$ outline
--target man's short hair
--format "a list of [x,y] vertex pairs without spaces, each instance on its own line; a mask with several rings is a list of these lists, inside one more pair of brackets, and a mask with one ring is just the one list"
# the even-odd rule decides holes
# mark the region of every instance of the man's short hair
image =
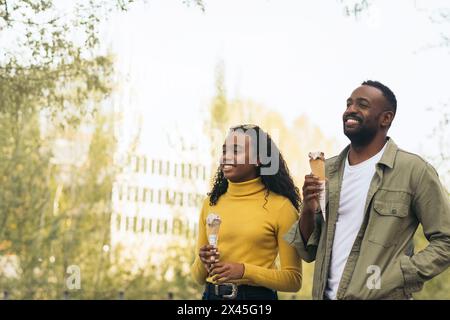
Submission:
[[362,85],[366,85],[369,86],[374,87],[380,90],[388,102],[390,108],[394,113],[395,115],[397,106],[397,101],[395,96],[396,95],[392,92],[393,91],[383,84],[377,81],[369,80],[362,82]]

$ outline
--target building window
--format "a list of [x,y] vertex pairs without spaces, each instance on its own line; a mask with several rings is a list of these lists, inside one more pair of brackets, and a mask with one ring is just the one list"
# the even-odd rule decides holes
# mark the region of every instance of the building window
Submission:
[[132,167],[132,162],[133,156],[130,154],[128,154],[126,166],[128,168],[126,168],[127,170]]
[[148,189],[149,191],[150,198],[150,202],[153,203],[154,199],[153,193],[153,189]]
[[156,233],[159,234],[161,233],[161,220],[159,219],[157,219]]
[[176,198],[176,193],[172,191],[168,190],[166,190],[166,204],[173,205],[175,204]]
[[140,188],[136,187],[135,186],[134,195],[134,201],[137,202],[139,201],[139,192]]
[[136,233],[137,231],[137,227],[138,219],[135,215],[135,217],[133,217],[133,232]]
[[194,176],[196,180],[200,178],[200,167],[201,166],[197,165],[195,167],[195,174]]
[[201,194],[197,194],[196,193],[194,202],[196,207],[200,207],[202,203],[203,199],[203,195]]
[[176,192],[176,198],[179,206],[183,206],[183,192]]
[[160,160],[158,162],[158,174],[161,175],[163,174],[163,162],[164,161]]
[[172,234],[177,235],[181,235],[182,233],[182,226],[183,228],[182,221],[180,219],[176,218],[173,220],[172,227]]
[[166,161],[166,175],[169,176],[170,176],[170,162],[168,161]]
[[146,219],[145,218],[141,218],[141,221],[140,232],[143,233],[145,232],[146,223]]
[[198,224],[194,224],[193,233],[193,237],[195,238],[197,237],[198,229]]
[[188,164],[188,178],[191,179],[192,179],[192,171],[193,167],[192,169],[192,164]]
[[129,231],[130,225],[130,217],[127,216],[126,219],[125,230],[128,231]]
[[118,188],[118,197],[119,201],[122,201],[123,199],[123,185],[119,185]]
[[133,187],[130,187],[130,185],[127,189],[127,200],[130,201],[131,201],[133,191]]
[[138,156],[134,156],[135,163],[134,168],[134,170],[136,173],[139,172],[139,166],[140,162],[139,164],[140,157]]
[[154,221],[150,218],[149,220],[148,218],[148,230],[150,234],[152,231],[152,227],[153,223],[151,222]]
[[147,172],[147,157],[143,156],[142,159],[142,163],[143,161],[142,165],[143,173],[146,174]]
[[143,191],[142,202],[146,203],[147,202],[153,203],[153,190],[148,188],[143,188]]
[[158,190],[158,204],[161,204],[162,190]]
[[116,217],[116,230],[120,230],[121,224],[121,218],[122,218],[121,214],[117,214]]
[[156,160],[152,159],[151,174],[155,174],[156,168]]
[[206,180],[206,166],[203,166],[203,180]]
[[174,165],[174,170],[173,171],[174,177],[175,177],[179,176],[177,175],[178,171],[178,165],[176,162]]
[[197,207],[201,204],[203,197],[202,195],[193,193],[188,193],[188,204],[186,204],[190,207]]

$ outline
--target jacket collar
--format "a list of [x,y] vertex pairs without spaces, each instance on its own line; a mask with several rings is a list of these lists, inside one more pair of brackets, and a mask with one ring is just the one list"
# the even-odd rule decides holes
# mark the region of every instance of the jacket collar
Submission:
[[[386,148],[381,158],[377,164],[382,164],[390,168],[394,167],[395,158],[398,150],[398,146],[395,143],[391,137],[387,137]],[[331,174],[339,170],[341,166],[344,162],[350,148],[350,143],[344,149],[337,157],[330,159],[332,161],[329,165],[329,173]]]

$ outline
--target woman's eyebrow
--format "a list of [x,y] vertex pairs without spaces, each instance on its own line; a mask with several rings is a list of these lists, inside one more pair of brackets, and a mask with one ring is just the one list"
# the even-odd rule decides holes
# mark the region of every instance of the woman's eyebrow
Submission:
[[[241,148],[242,150],[243,146],[242,145],[236,144],[231,144],[228,146],[235,148]],[[228,144],[223,144],[222,148],[225,149],[226,149],[227,145]]]

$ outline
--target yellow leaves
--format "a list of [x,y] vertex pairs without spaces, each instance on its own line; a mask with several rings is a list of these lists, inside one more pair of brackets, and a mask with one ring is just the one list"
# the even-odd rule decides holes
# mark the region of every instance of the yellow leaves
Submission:
[[22,164],[17,164],[16,167],[16,172],[19,173],[22,171],[23,171],[24,167]]
[[0,251],[4,251],[9,249],[10,248],[12,244],[11,241],[7,240],[2,240],[4,241],[0,242]]

